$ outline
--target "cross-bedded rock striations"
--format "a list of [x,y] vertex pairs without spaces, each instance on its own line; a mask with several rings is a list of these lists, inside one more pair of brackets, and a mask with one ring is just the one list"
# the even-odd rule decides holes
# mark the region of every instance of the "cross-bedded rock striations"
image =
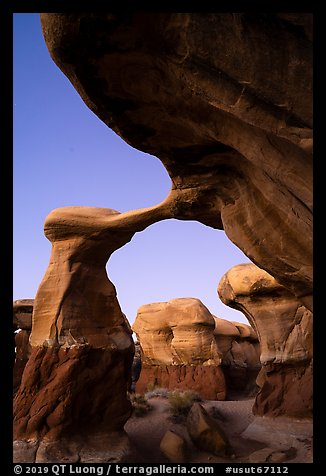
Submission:
[[229,387],[244,390],[250,380],[254,381],[260,368],[258,339],[255,333],[247,324],[233,323],[213,316],[198,298],[179,298],[170,301],[145,305],[139,308],[133,328],[139,342],[142,354],[142,370],[135,389],[142,394],[152,386],[163,387],[171,389],[191,389],[199,393],[203,398],[215,400],[225,400]]
[[219,296],[224,303],[243,312],[256,331],[260,341],[262,369],[256,381],[260,388],[254,407],[254,412],[258,415],[268,415],[273,416],[282,415],[300,417],[312,417],[312,359],[313,355],[312,344],[312,313],[302,305],[300,301],[283,286],[278,283],[273,277],[253,264],[241,264],[230,269],[221,279],[218,289]]
[[72,13],[68,14],[41,14],[41,21],[46,44],[53,59],[70,80],[85,102],[97,116],[132,146],[157,156],[164,164],[172,180],[172,193],[177,197],[174,214],[175,218],[197,220],[213,228],[224,229],[228,237],[255,263],[267,271],[292,292],[310,309],[312,304],[312,160],[312,15],[308,13],[297,14],[247,13]]

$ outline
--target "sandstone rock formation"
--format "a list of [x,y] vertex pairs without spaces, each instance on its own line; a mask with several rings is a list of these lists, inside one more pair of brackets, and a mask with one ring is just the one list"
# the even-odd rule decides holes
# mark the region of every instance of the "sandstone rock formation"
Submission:
[[142,366],[141,351],[139,342],[135,342],[135,351],[132,365],[131,374],[131,386],[130,390],[131,392],[135,392],[136,386],[136,384],[139,379],[141,371]]
[[191,389],[198,392],[205,398],[218,399],[225,399],[226,393],[225,381],[223,373],[219,367],[222,356],[218,349],[213,333],[215,326],[214,319],[209,311],[198,299],[190,298],[181,298],[165,302],[149,304],[139,308],[133,328],[141,347],[142,355],[142,371],[136,387],[138,392],[143,393],[152,385],[172,389]]
[[134,233],[157,219],[155,206],[150,211],[150,220],[147,209],[121,214],[113,210],[89,207],[67,207],[52,211],[45,221],[45,234],[52,243],[52,252],[48,268],[36,295],[33,314],[32,332],[30,337],[31,353],[23,374],[21,384],[14,401],[14,416],[15,458],[23,458],[19,461],[56,462],[63,459],[71,461],[113,461],[117,458],[123,459],[128,456],[128,445],[122,429],[131,412],[131,405],[127,398],[134,348],[131,329],[118,303],[114,286],[107,277],[105,266],[111,253],[130,240]]
[[[191,389],[199,393],[203,398],[216,400],[225,400],[227,393],[227,388],[225,382],[225,373],[231,388],[244,389],[249,381],[255,379],[260,368],[258,339],[253,330],[245,324],[233,323],[213,316],[200,300],[193,298],[180,298],[165,302],[148,304],[139,308],[133,327],[141,347],[142,355],[142,371],[136,387],[137,391],[141,393],[145,392],[149,386],[157,386],[172,389]],[[237,326],[242,330],[242,335]]]
[[174,431],[168,430],[164,435],[162,439],[160,444],[160,448],[163,454],[167,457],[170,462],[175,463],[183,463],[187,462],[188,451],[189,452],[186,440],[181,436]]
[[254,411],[257,415],[270,415],[275,416],[283,414],[298,417],[311,417],[312,410],[312,313],[290,292],[265,271],[252,264],[243,264],[231,268],[221,279],[218,289],[219,296],[224,303],[243,312],[257,333],[260,343],[262,369],[257,380],[260,390],[255,402]]
[[176,197],[174,218],[196,220],[214,228],[224,229],[227,235],[253,262],[276,278],[278,282],[288,288],[310,310],[312,303],[312,13],[281,14],[272,13],[51,13],[41,15],[42,28],[47,46],[54,61],[70,80],[84,101],[97,116],[132,146],[154,155],[162,161],[172,180],[172,194]]
[[193,365],[220,365],[222,356],[218,349],[213,333],[215,327],[215,323],[210,312],[199,299],[191,298],[178,298],[168,302],[152,303],[139,308],[135,321],[132,327],[140,343],[144,357],[143,363],[150,364],[180,365],[184,364]]
[[242,323],[232,322],[214,316],[215,324],[214,334],[218,347],[222,353],[222,360],[221,365],[225,376],[228,389],[241,390],[248,389],[249,393],[254,390],[256,377],[261,367],[260,362],[260,347],[257,335],[251,326]]
[[13,306],[13,327],[15,334],[14,341],[15,349],[14,353],[15,357],[13,375],[13,391],[16,392],[19,387],[24,369],[30,354],[30,348],[29,339],[32,327],[32,316],[34,299],[22,299],[14,301]]
[[[41,14],[42,27],[47,46],[54,61],[67,76],[90,109],[105,123],[131,145],[158,157],[167,169],[172,181],[170,198],[173,204],[172,216],[179,219],[195,220],[217,229],[224,229],[227,235],[252,261],[265,270],[294,295],[306,308],[298,307],[298,312],[304,312],[303,321],[311,319],[304,309],[312,310],[312,13],[123,13]],[[292,378],[298,382],[310,378],[311,368],[302,367],[303,379],[298,377],[296,368],[288,368],[282,378],[282,390],[274,390],[291,396]],[[272,388],[279,385],[275,372],[277,363],[273,363],[268,378]],[[262,412],[274,411],[267,405],[258,405]],[[282,411],[292,411],[289,402]],[[281,333],[280,342],[288,336]]]
[[[114,287],[106,276],[105,265],[111,253],[129,241],[134,233],[161,219],[174,218],[199,221],[214,228],[224,229],[228,237],[249,257],[297,297],[296,317],[303,342],[308,334],[310,315],[298,302],[311,309],[312,291],[311,239],[312,235],[311,151],[312,145],[312,89],[311,14],[193,13],[51,13],[41,15],[43,33],[52,58],[72,82],[85,102],[95,114],[130,144],[160,158],[170,174],[172,189],[166,201],[156,207],[122,214],[106,209],[69,207],[51,212],[45,224],[45,234],[54,243],[50,263],[36,296],[30,341],[32,348],[15,401],[15,448],[17,457],[38,461],[95,461],[124,459],[128,446],[121,430],[130,413],[130,406],[126,398],[133,351],[133,345],[129,330],[116,298]],[[277,357],[296,365],[289,382],[283,375],[281,386],[283,393],[305,396],[299,384],[310,378],[310,367],[303,363],[305,351],[293,345],[295,357],[291,358],[284,348]],[[279,396],[280,392],[274,363],[266,379]],[[285,348],[290,347],[289,334],[280,332],[277,337]],[[297,376],[297,361],[302,362],[303,379]],[[257,407],[268,413],[271,407],[262,403]],[[178,356],[187,352],[179,341]],[[122,446],[113,448],[113,441],[121,441]],[[263,385],[261,398],[268,401]],[[293,411],[284,402],[283,411]],[[305,362],[311,358],[309,345]]]

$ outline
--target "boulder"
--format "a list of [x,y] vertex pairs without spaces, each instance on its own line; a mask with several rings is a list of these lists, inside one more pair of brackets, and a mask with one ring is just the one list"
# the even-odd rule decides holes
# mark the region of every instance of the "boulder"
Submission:
[[200,403],[194,403],[187,417],[186,424],[189,435],[196,446],[203,451],[211,453],[220,456],[224,456],[229,452],[230,446],[225,432],[221,429],[216,420],[211,417],[210,416]]
[[161,441],[160,445],[160,449],[163,454],[170,462],[175,463],[183,463],[187,462],[188,456],[188,447],[186,442],[184,438],[172,430],[168,430],[164,435]]

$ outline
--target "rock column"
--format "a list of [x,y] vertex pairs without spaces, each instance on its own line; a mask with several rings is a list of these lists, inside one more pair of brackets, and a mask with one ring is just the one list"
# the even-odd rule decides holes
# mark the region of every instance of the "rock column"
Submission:
[[270,275],[253,264],[241,264],[230,269],[221,279],[218,289],[219,296],[224,303],[243,312],[257,332],[260,341],[261,353],[260,359],[262,366],[257,382],[260,388],[253,410],[256,415],[265,416],[278,416],[282,415],[303,418],[312,416],[312,395],[313,391],[312,380],[312,314],[290,291],[280,284]]
[[122,214],[110,209],[86,207],[70,207],[54,210],[47,218],[45,224],[45,234],[52,243],[52,252],[48,268],[39,288],[35,299],[30,340],[31,353],[23,374],[21,384],[14,401],[14,456],[16,461],[56,462],[61,461],[101,462],[126,460],[130,452],[127,438],[122,429],[131,413],[131,405],[127,397],[131,381],[131,371],[134,349],[130,326],[120,308],[114,286],[107,277],[105,266],[112,252],[130,241],[134,233],[163,217],[164,213],[156,213],[157,207]]

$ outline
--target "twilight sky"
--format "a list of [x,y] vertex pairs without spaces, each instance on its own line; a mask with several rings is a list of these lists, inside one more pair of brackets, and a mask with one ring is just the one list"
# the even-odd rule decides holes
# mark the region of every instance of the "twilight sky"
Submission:
[[[43,223],[49,212],[58,207],[77,205],[113,208],[121,212],[154,205],[160,202],[168,195],[170,188],[170,179],[164,167],[157,158],[139,151],[129,146],[88,109],[69,81],[53,62],[48,52],[43,38],[38,14],[14,14],[14,232],[13,299],[34,298],[49,261],[51,245],[43,233]],[[200,299],[212,313],[222,318],[248,323],[243,314],[224,305],[218,298],[217,286],[223,274],[234,265],[250,261],[228,238],[223,231],[215,230],[196,222],[168,220],[153,225],[142,232],[135,235],[131,242],[113,254],[107,267],[108,276],[115,285],[122,310],[133,324],[139,306],[149,303],[168,300],[180,297],[195,297]]]

